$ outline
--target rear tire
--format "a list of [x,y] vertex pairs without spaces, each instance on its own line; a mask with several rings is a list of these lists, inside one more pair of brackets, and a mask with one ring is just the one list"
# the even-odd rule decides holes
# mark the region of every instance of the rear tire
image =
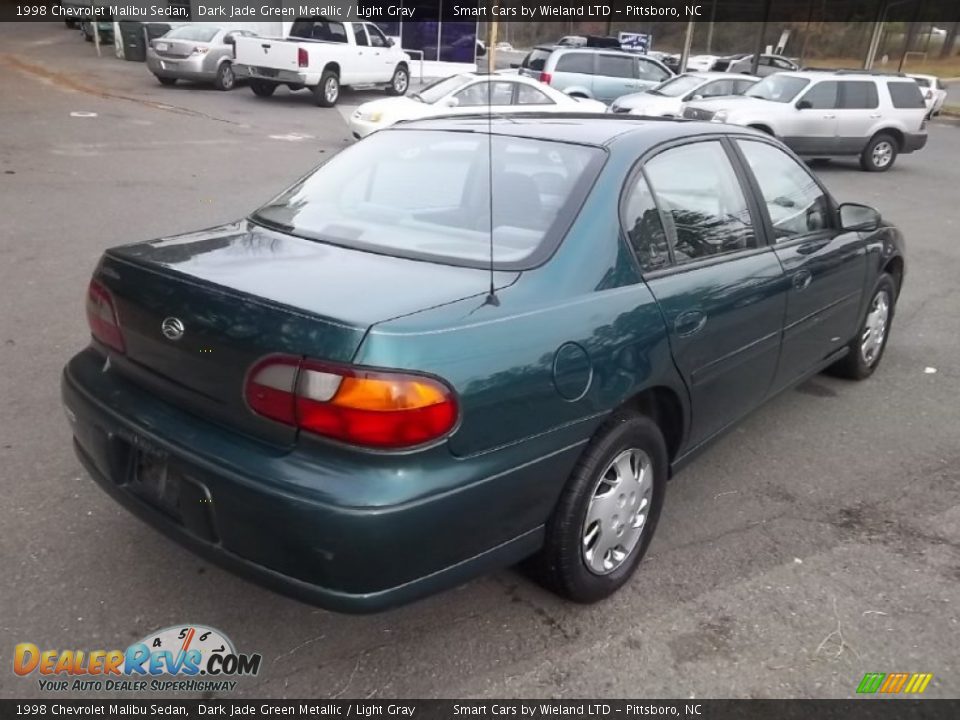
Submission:
[[214,82],[214,86],[217,90],[224,91],[232,90],[235,86],[236,82],[236,78],[230,62],[225,60],[218,68]]
[[387,94],[393,96],[404,96],[409,87],[409,72],[405,66],[398,65],[393,76],[390,83],[385,90]]
[[[616,414],[599,430],[578,461],[547,524],[545,546],[531,561],[531,567],[540,582],[561,596],[580,603],[590,603],[606,598],[628,582],[646,551],[656,527],[663,501],[668,472],[668,456],[665,441],[657,425],[648,417],[634,413],[623,412]],[[631,471],[619,472],[625,466]]]
[[259,97],[266,98],[272,96],[276,89],[276,84],[260,80],[250,80],[250,86],[254,94]]
[[828,369],[829,374],[853,380],[863,380],[871,376],[879,365],[886,346],[897,300],[897,288],[893,277],[887,273],[882,273],[878,279],[873,291],[867,310],[855,336],[848,345],[848,354]]
[[885,172],[893,166],[899,151],[898,142],[894,137],[886,133],[878,133],[867,144],[860,156],[860,165],[863,170],[871,172]]
[[177,80],[176,78],[168,77],[156,76],[158,81],[165,86],[172,86],[176,84]]
[[313,88],[313,92],[316,105],[320,107],[334,107],[339,99],[340,93],[340,86],[339,77],[336,72],[329,70],[325,70],[322,75],[319,84]]

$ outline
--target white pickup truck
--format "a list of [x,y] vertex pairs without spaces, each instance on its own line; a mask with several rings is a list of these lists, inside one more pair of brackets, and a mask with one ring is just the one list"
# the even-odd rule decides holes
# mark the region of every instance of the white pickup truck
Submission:
[[311,88],[317,105],[330,108],[338,102],[341,86],[384,84],[389,95],[404,95],[409,87],[411,59],[373,24],[364,22],[341,22],[324,19],[299,19],[293,23],[288,39],[277,39],[258,37],[237,37],[235,45],[235,64],[243,66],[249,75],[251,88],[258,97],[270,97],[279,85],[286,85],[292,90]]

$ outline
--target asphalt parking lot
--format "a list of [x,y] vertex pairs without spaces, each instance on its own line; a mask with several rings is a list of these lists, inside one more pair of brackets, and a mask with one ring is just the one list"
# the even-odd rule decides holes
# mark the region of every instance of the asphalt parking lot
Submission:
[[59,24],[0,24],[0,329],[0,461],[4,498],[0,511],[0,654],[7,658],[0,679],[2,697],[40,696],[36,680],[14,677],[7,663],[17,641],[53,648],[122,648],[153,630],[181,623],[203,623],[223,630],[241,650],[265,656],[260,676],[239,684],[240,696],[376,698],[472,697],[851,697],[864,672],[932,672],[927,697],[960,696],[960,233],[960,126],[933,122],[926,150],[900,159],[889,174],[865,174],[850,160],[816,168],[839,199],[870,203],[903,228],[908,241],[908,275],[883,365],[870,381],[858,384],[820,376],[771,401],[674,479],[650,553],[630,586],[608,601],[589,607],[566,604],[510,570],[404,608],[367,618],[335,615],[277,596],[201,561],[124,512],[85,476],[73,454],[57,388],[61,366],[89,339],[82,300],[96,258],[109,246],[208,226],[245,215],[326,157],[351,143],[342,115],[373,93],[347,93],[339,110],[316,109],[305,92],[259,100],[245,87],[228,94],[197,87],[160,87],[141,64],[94,58],[92,48]]

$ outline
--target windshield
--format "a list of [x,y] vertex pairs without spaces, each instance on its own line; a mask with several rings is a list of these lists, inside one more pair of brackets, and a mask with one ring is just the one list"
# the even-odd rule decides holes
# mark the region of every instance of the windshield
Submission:
[[474,79],[472,75],[457,75],[436,81],[426,86],[420,91],[411,96],[426,103],[433,104],[441,99]]
[[489,136],[485,133],[451,132],[427,130],[389,130],[379,132],[348,148],[254,214],[253,220],[309,239],[399,256],[485,268],[491,259],[490,159],[493,167],[493,256],[496,266],[516,268],[539,248],[549,234],[551,239],[560,237],[581,203],[605,156],[600,148],[505,136]]
[[704,83],[703,79],[699,77],[691,75],[681,75],[669,79],[658,86],[648,91],[654,94],[670,97],[679,97],[695,89]]
[[791,102],[809,83],[810,79],[781,75],[783,74],[775,74],[767,77],[753,86],[743,94],[747,96],[783,103]]
[[210,42],[220,30],[219,27],[207,25],[189,25],[175,28],[165,34],[164,39],[175,39],[188,40],[202,42]]

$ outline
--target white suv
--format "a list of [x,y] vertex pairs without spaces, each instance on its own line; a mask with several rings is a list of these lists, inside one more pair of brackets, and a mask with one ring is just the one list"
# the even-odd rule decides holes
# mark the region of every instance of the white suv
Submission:
[[739,96],[687,102],[683,116],[691,119],[708,120],[752,127],[776,136],[800,155],[811,157],[859,156],[861,167],[869,171],[885,171],[892,167],[898,154],[916,151],[924,147],[927,140],[925,124],[927,110],[919,85],[910,77],[859,71],[798,71],[779,73],[769,76]]

